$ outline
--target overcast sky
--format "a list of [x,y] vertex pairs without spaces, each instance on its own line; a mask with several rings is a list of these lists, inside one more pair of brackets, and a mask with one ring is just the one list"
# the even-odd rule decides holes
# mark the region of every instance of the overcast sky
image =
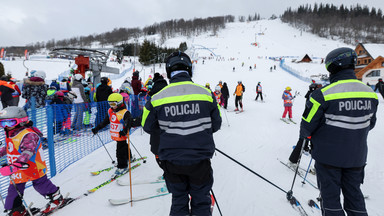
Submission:
[[183,0],[83,0],[0,0],[0,48],[6,46],[21,46],[37,42],[47,41],[53,38],[57,40],[69,38],[76,36],[85,36],[96,33],[101,33],[122,27],[128,28],[148,26],[156,22],[160,22],[172,19],[182,19],[205,18],[210,16],[233,15],[237,17],[241,15],[245,16],[252,15],[256,13],[260,14],[262,18],[269,18],[273,14],[279,16],[289,7],[295,9],[300,5],[318,3],[331,3],[335,5],[343,4],[347,6],[359,4],[365,6],[379,8],[384,11],[384,0],[328,0],[324,1],[306,0],[193,0],[191,1]]

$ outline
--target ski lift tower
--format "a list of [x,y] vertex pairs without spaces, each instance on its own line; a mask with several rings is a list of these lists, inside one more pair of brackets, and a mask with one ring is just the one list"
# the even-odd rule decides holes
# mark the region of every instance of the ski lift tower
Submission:
[[71,56],[75,58],[75,64],[79,67],[75,70],[75,74],[81,74],[85,78],[85,71],[91,71],[93,76],[93,80],[94,86],[100,82],[101,72],[108,73],[119,74],[120,72],[118,68],[110,67],[106,65],[108,59],[111,53],[114,53],[117,57],[118,64],[122,62],[123,54],[123,48],[95,48],[97,49],[83,48],[64,47],[60,48],[54,48],[49,54],[56,55],[62,55]]

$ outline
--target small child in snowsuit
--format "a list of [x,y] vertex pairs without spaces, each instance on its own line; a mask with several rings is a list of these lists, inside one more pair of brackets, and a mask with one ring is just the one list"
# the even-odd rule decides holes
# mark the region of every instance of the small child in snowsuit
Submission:
[[127,140],[129,141],[129,131],[131,127],[139,126],[141,122],[141,118],[132,119],[131,114],[126,108],[123,96],[118,93],[112,93],[108,98],[108,102],[111,108],[108,109],[108,114],[101,123],[92,129],[93,134],[97,134],[99,130],[100,130],[110,124],[110,132],[112,140],[117,142],[116,154],[118,165],[117,163],[117,168],[112,178],[115,178],[120,175],[127,173],[129,171],[128,166],[128,150],[130,154],[131,161],[133,160],[131,151],[128,149],[128,145]]
[[286,115],[288,112],[289,118],[290,121],[292,118],[292,101],[294,98],[291,93],[291,89],[292,90],[289,86],[287,87],[286,87],[284,92],[283,93],[282,98],[284,102],[284,111],[282,117],[282,119],[285,119],[286,117]]
[[28,181],[32,181],[32,184],[35,190],[49,200],[49,202],[41,213],[48,213],[65,204],[70,198],[64,199],[60,192],[59,188],[50,181],[46,176],[47,168],[44,158],[41,139],[43,134],[37,128],[33,127],[33,123],[29,121],[26,113],[21,107],[11,106],[0,111],[0,127],[4,128],[6,135],[6,146],[0,149],[0,156],[7,155],[8,166],[0,167],[0,174],[4,176],[10,176],[11,182],[8,189],[8,194],[5,202],[4,207],[8,215],[29,215],[26,208],[22,203],[22,199],[17,193],[24,194],[25,186]]

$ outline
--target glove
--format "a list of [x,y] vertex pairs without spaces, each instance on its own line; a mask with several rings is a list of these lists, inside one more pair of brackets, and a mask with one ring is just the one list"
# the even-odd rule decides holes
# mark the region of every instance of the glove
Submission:
[[96,135],[98,132],[99,131],[95,128],[92,128],[91,130],[94,135]]
[[120,131],[119,132],[120,137],[126,136],[126,133],[122,130]]
[[16,163],[0,168],[0,174],[3,176],[9,176],[16,172],[22,168],[23,168],[22,164],[16,162]]
[[233,97],[235,94],[236,93],[233,93]]

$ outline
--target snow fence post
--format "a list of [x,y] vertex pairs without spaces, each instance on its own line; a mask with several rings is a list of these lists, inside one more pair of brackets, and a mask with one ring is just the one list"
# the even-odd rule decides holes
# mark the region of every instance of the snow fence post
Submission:
[[31,119],[33,123],[33,125],[35,128],[37,124],[36,121],[36,99],[35,97],[31,97],[30,100],[31,116],[30,120]]
[[[48,128],[47,126],[48,151],[49,155],[50,171],[51,177],[54,177],[56,174],[56,165],[55,158],[54,139],[53,132],[54,128],[53,126],[54,122],[53,115],[53,105],[47,105],[47,122]],[[56,107],[57,110],[60,107]]]

